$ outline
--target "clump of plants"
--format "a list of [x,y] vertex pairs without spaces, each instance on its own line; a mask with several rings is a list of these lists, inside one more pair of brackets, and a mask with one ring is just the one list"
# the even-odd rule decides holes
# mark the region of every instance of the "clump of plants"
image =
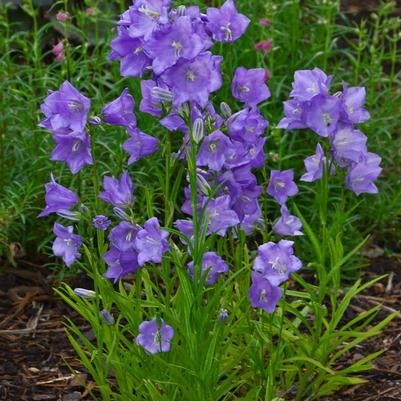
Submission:
[[[284,102],[284,117],[276,127],[288,130],[309,130],[316,142],[316,153],[305,159],[305,170],[298,179],[314,187],[298,196],[316,196],[319,206],[320,227],[311,227],[296,203],[298,173],[291,169],[267,171],[265,149],[269,146],[266,132],[269,124],[258,107],[270,98],[265,69],[237,67],[230,86],[237,110],[232,110],[233,99],[214,105],[213,97],[223,84],[223,58],[211,52],[215,43],[230,45],[243,35],[250,21],[246,16],[238,13],[233,2],[228,0],[219,8],[209,7],[204,14],[195,6],[170,7],[169,1],[137,0],[120,18],[109,58],[119,61],[121,76],[142,81],[139,111],[153,116],[165,130],[143,133],[138,125],[135,102],[127,87],[117,99],[106,105],[98,116],[90,114],[90,100],[67,81],[45,99],[40,111],[46,116],[40,125],[50,131],[56,144],[50,159],[67,164],[73,175],[80,177],[81,168],[92,169],[92,181],[75,180],[79,194],[61,185],[56,175],[46,186],[46,206],[40,217],[56,213],[63,221],[54,223],[53,252],[68,266],[75,264],[93,279],[93,290],[65,286],[57,291],[91,325],[95,339],[91,341],[70,321],[68,336],[81,361],[92,375],[102,400],[311,400],[334,392],[341,386],[363,382],[355,374],[369,368],[373,354],[339,368],[342,358],[364,340],[377,334],[392,316],[374,325],[377,306],[346,322],[343,316],[352,298],[370,284],[357,282],[344,293],[341,286],[341,267],[351,260],[362,244],[348,251],[342,242],[342,223],[354,210],[347,211],[340,196],[334,204],[329,196],[331,179],[344,175],[346,188],[357,194],[378,192],[374,182],[381,172],[379,156],[368,151],[366,136],[355,127],[370,117],[364,106],[365,88],[344,86],[341,92],[330,94],[331,78],[318,68],[296,71],[289,101]],[[102,146],[103,125],[123,127],[128,136],[122,146],[128,157],[126,167],[113,176],[96,155],[96,146]],[[130,166],[150,157],[164,158],[164,175],[160,181],[160,198],[135,193],[135,174],[130,174]],[[299,259],[295,241],[307,249],[308,261]],[[141,196],[146,204],[146,216],[137,211]],[[340,210],[333,217],[328,213],[329,207]],[[298,273],[304,265],[308,274]]]

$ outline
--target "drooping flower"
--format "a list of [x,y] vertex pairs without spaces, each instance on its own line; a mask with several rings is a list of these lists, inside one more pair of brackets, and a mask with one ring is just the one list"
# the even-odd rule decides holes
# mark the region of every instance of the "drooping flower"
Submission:
[[364,155],[362,155],[359,162],[354,164],[349,170],[346,177],[346,187],[354,192],[358,196],[362,193],[367,193],[374,194],[378,193],[378,189],[373,181],[375,181],[380,174],[382,170],[380,166],[381,158],[376,154],[368,152]]
[[93,161],[91,153],[89,136],[84,131],[80,132],[73,132],[66,135],[54,135],[54,138],[56,145],[51,155],[51,160],[65,162],[68,166],[73,174],[75,174],[81,170],[85,165],[92,165]]
[[177,107],[187,101],[192,101],[198,103],[201,107],[205,107],[208,102],[209,95],[220,88],[222,84],[220,65],[222,61],[222,57],[213,55],[209,52],[204,52],[192,60],[181,60],[175,65],[164,72],[161,77],[162,81],[166,83],[173,93],[173,105]]
[[339,165],[341,167],[350,166],[353,162],[357,163],[360,159],[362,155],[367,153],[367,137],[360,131],[353,128],[353,126],[347,125],[341,125],[333,134],[331,140],[331,152],[335,160]]
[[132,182],[128,172],[124,172],[119,179],[107,176],[104,177],[103,182],[104,192],[99,194],[99,198],[117,207],[123,207],[132,205],[133,201],[133,190],[134,190]]
[[306,169],[306,173],[301,176],[300,181],[311,182],[321,179],[323,174],[323,168],[326,162],[326,158],[323,150],[320,144],[317,144],[316,151],[314,155],[308,157],[304,160],[304,164]]
[[111,223],[111,222],[106,216],[102,215],[97,215],[92,221],[93,226],[97,229],[102,231],[106,231],[109,226]]
[[144,225],[144,229],[138,231],[135,240],[135,245],[138,252],[138,261],[140,266],[142,266],[147,262],[161,263],[162,259],[162,255],[168,251],[169,247],[167,239],[169,233],[161,229],[157,218],[153,217],[146,221]]
[[82,131],[85,126],[90,106],[90,100],[84,96],[69,82],[65,81],[60,87],[58,91],[51,92],[49,96],[48,95],[41,106],[41,110],[46,118],[39,125],[55,133],[60,130],[67,129],[75,131]]
[[207,27],[212,33],[214,41],[232,42],[241,37],[248,27],[250,20],[244,15],[237,12],[233,0],[228,0],[218,9],[210,6],[207,10]]
[[156,82],[152,80],[141,80],[141,89],[142,99],[139,108],[141,112],[147,113],[152,115],[156,117],[161,117],[162,115],[161,101],[154,96],[153,89],[158,86]]
[[45,199],[46,207],[39,215],[38,217],[43,217],[48,215],[52,213],[55,213],[72,209],[78,202],[79,200],[76,194],[72,191],[66,188],[61,185],[56,183],[53,174],[51,174],[51,182],[45,184],[45,192],[46,190]]
[[230,196],[221,196],[217,198],[210,200],[208,204],[206,210],[207,215],[208,213],[209,220],[208,233],[216,232],[219,236],[224,236],[228,228],[232,227],[240,223],[237,213],[231,209],[230,204]]
[[276,170],[271,170],[269,184],[267,188],[267,193],[271,196],[275,198],[278,203],[283,204],[287,201],[288,197],[296,195],[298,192],[298,188],[294,181],[294,174],[292,169],[282,171]]
[[126,252],[124,251],[135,250],[135,239],[139,230],[142,229],[138,226],[136,226],[126,221],[121,221],[118,225],[111,230],[108,236],[108,238],[113,246],[117,247],[121,251]]
[[249,106],[254,106],[270,97],[270,92],[265,82],[265,71],[263,68],[247,69],[243,67],[238,67],[235,72],[232,84],[232,93],[233,97]]
[[307,126],[319,135],[319,136],[326,137],[335,131],[340,117],[341,105],[339,98],[335,96],[322,96],[320,95],[313,98],[307,108],[305,115],[305,119]]
[[170,25],[154,34],[150,40],[146,43],[145,48],[147,52],[153,60],[152,65],[154,73],[159,75],[168,68],[176,64],[177,61],[181,59],[191,60],[197,56],[204,48],[204,44],[201,37],[194,32],[190,18],[186,16],[182,16],[177,19]]
[[143,73],[151,66],[151,60],[145,53],[143,47],[144,45],[141,39],[131,37],[126,31],[122,31],[118,37],[111,42],[112,51],[109,58],[112,60],[120,59],[120,72],[121,76],[134,77],[142,77]]
[[138,263],[138,255],[136,251],[131,249],[131,250],[125,252],[120,250],[115,246],[111,246],[111,248],[103,255],[103,259],[108,266],[108,270],[104,274],[104,278],[112,279],[116,282],[123,277],[138,270],[140,267]]
[[174,335],[174,331],[172,327],[164,323],[164,319],[160,319],[160,327],[158,321],[155,317],[152,321],[146,321],[142,322],[139,326],[139,334],[136,338],[136,344],[144,348],[146,352],[152,355],[159,352],[168,352],[170,349],[170,344],[172,339]]
[[275,224],[272,230],[277,234],[281,236],[295,236],[304,235],[301,231],[302,225],[301,221],[295,215],[290,215],[288,209],[286,205],[282,205],[280,210],[281,212],[281,216]]
[[142,132],[138,129],[128,130],[130,137],[123,145],[123,149],[130,154],[128,161],[128,166],[134,163],[143,157],[146,157],[158,151],[160,142],[159,139],[149,135]]
[[[207,273],[207,276],[205,282],[206,285],[210,285],[216,282],[220,274],[224,274],[224,273],[228,272],[229,268],[225,261],[218,255],[214,252],[204,252],[202,260],[202,275]],[[188,265],[189,272],[191,277],[194,278],[194,263],[192,260]]]
[[258,256],[254,259],[253,269],[256,273],[268,279],[271,284],[277,286],[288,279],[290,274],[302,268],[302,263],[293,253],[293,241],[281,240],[277,243],[269,242],[258,247]]
[[364,87],[349,87],[344,84],[341,99],[343,108],[341,114],[342,120],[346,122],[351,124],[355,124],[362,123],[366,121],[370,118],[369,112],[365,109],[364,104],[365,106],[366,91]]
[[276,128],[280,128],[288,130],[298,129],[302,129],[307,127],[305,120],[306,105],[305,102],[301,102],[295,99],[291,99],[284,102],[284,109],[285,117],[281,119]]
[[207,166],[211,169],[217,171],[221,170],[225,162],[233,147],[229,138],[220,131],[218,130],[205,137],[199,149],[197,156],[197,165],[202,166]]
[[318,68],[314,68],[313,70],[299,70],[295,72],[294,77],[294,81],[292,85],[292,90],[290,96],[294,98],[299,101],[308,101],[312,100],[316,96],[321,95],[326,96],[328,92],[332,78],[331,76],[328,77],[323,71]]
[[134,114],[133,110],[135,106],[135,102],[131,95],[128,92],[128,88],[125,88],[119,97],[113,101],[109,103],[103,108],[102,113],[104,117],[103,121],[111,125],[119,125],[128,128],[128,127],[133,128],[136,126],[136,118]]
[[82,243],[82,240],[80,236],[76,234],[73,234],[73,226],[68,226],[66,227],[60,224],[54,223],[53,231],[56,236],[56,238],[53,243],[52,249],[55,256],[62,257],[65,264],[69,267],[73,264],[76,259],[80,258],[81,254],[80,255],[79,249]]
[[254,275],[252,280],[252,284],[249,290],[249,296],[252,307],[257,308],[261,308],[268,312],[272,314],[278,302],[282,296],[282,291],[279,287],[272,285],[268,279],[261,276]]

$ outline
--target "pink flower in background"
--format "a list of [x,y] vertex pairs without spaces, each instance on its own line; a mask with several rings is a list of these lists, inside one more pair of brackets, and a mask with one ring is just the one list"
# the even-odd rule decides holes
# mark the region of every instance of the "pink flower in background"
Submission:
[[96,11],[94,8],[90,7],[89,7],[85,9],[85,12],[87,16],[95,16],[97,12]]
[[265,69],[265,78],[264,76],[265,81],[268,81],[271,77],[270,71],[267,69]]
[[56,60],[60,62],[63,62],[65,58],[64,51],[64,46],[62,41],[60,41],[54,46],[52,51],[55,56],[56,56]]
[[265,26],[270,27],[272,24],[270,20],[266,18],[263,18],[259,20],[259,24]]
[[62,10],[58,12],[56,16],[56,20],[61,22],[65,22],[70,16],[68,12]]
[[255,50],[257,51],[266,53],[270,51],[273,43],[272,39],[267,39],[265,40],[264,40],[255,44]]

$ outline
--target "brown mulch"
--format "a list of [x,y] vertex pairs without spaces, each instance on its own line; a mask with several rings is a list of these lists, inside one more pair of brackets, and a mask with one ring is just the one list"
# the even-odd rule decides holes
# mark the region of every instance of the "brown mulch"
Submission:
[[[0,276],[0,401],[91,401],[87,388],[93,389],[94,383],[76,358],[75,354],[65,336],[64,322],[66,316],[72,319],[85,331],[89,329],[77,314],[55,297],[52,287],[58,284],[46,269],[26,268],[9,269]],[[383,274],[389,274],[386,278],[369,289],[355,299],[347,312],[349,319],[379,303],[382,307],[378,319],[384,317],[393,311],[398,311],[399,315],[385,329],[381,335],[365,343],[348,357],[353,360],[357,360],[368,354],[385,348],[386,352],[373,362],[374,368],[362,375],[369,383],[344,389],[342,393],[326,398],[321,401],[401,401],[401,261],[395,257],[387,258],[380,256],[372,259],[372,266],[364,270],[364,279],[368,280]],[[76,277],[71,285],[89,288],[89,283],[82,277]]]
[[72,319],[85,331],[85,323],[70,309],[65,306],[54,294],[52,287],[55,283],[48,271],[41,269],[9,269],[0,276],[0,400],[5,401],[86,401],[91,399],[86,388],[93,388],[94,384],[77,360],[66,336],[64,324],[65,315]]

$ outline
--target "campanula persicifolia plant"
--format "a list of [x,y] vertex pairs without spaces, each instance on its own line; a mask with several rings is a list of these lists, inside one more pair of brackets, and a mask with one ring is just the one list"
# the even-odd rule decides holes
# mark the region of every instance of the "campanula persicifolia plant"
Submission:
[[[256,400],[313,399],[332,392],[342,385],[361,382],[351,374],[367,369],[371,356],[341,369],[333,368],[337,360],[361,341],[378,333],[391,317],[365,330],[378,308],[371,309],[366,315],[341,325],[343,314],[352,297],[366,287],[358,282],[342,296],[339,270],[360,248],[345,253],[339,234],[331,229],[327,214],[329,181],[338,169],[347,168],[346,187],[357,194],[377,192],[374,181],[380,173],[380,157],[367,151],[365,136],[354,127],[370,117],[364,106],[364,88],[344,88],[343,92],[329,96],[331,80],[318,68],[296,72],[290,100],[284,103],[285,117],[277,127],[287,129],[309,129],[325,140],[317,144],[316,154],[307,158],[301,181],[321,183],[315,195],[320,199],[321,228],[310,227],[293,199],[300,193],[294,169],[266,171],[267,122],[258,107],[271,97],[264,68],[237,68],[231,81],[232,98],[218,106],[213,103],[214,93],[222,87],[224,59],[211,51],[215,42],[230,45],[244,34],[250,21],[237,10],[232,0],[228,0],[219,8],[209,7],[205,14],[194,6],[172,8],[167,0],[137,0],[119,19],[116,38],[111,43],[110,60],[119,60],[121,76],[141,81],[140,111],[156,118],[165,131],[143,133],[134,110],[137,105],[127,88],[101,111],[101,118],[89,115],[91,101],[67,81],[45,99],[41,109],[46,118],[40,124],[52,133],[55,144],[51,159],[67,164],[72,174],[79,176],[82,169],[93,169],[91,182],[78,195],[57,182],[53,175],[46,187],[46,206],[40,217],[55,214],[72,223],[55,223],[53,252],[69,266],[76,264],[93,279],[93,290],[65,286],[57,292],[90,323],[95,337],[92,342],[70,321],[69,339],[96,383],[102,400]],[[130,166],[139,164],[147,157],[164,158],[164,174],[161,178],[160,199],[147,199],[147,215],[138,214],[135,174],[130,173]],[[129,156],[123,170],[111,175],[95,156],[104,125],[123,127],[129,137],[121,146]],[[308,261],[301,261],[291,237],[304,238],[302,244],[314,250]],[[298,274],[304,263],[318,274],[313,282]],[[280,206],[281,216],[273,215]]]

